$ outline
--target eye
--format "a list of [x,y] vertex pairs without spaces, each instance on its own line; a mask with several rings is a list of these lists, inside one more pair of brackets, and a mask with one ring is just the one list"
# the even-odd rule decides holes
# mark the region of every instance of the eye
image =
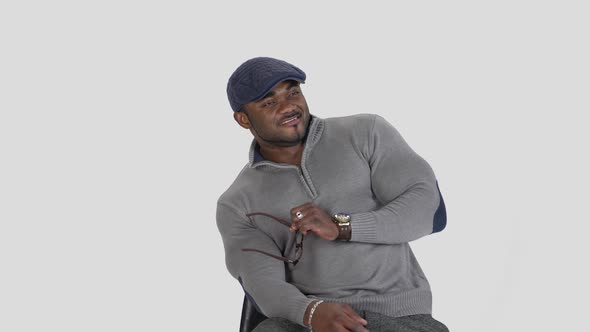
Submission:
[[264,101],[261,105],[261,108],[264,108],[269,107],[273,105],[274,105],[275,101],[271,99],[272,100],[268,100]]

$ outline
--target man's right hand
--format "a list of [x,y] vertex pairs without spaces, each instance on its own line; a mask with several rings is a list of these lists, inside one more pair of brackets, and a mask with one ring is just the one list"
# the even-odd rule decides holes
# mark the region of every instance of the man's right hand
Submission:
[[334,331],[341,332],[346,332],[350,331],[359,332],[369,332],[364,326],[367,324],[367,321],[358,315],[349,305],[337,303],[323,302],[316,309],[313,315],[311,325],[314,332],[330,332]]

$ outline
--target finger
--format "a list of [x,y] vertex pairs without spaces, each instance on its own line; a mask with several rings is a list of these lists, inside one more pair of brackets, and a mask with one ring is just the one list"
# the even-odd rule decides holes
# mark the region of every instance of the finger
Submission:
[[348,332],[352,331],[350,329],[345,327],[342,325],[336,325],[331,327],[330,331],[339,332]]
[[[321,211],[317,206],[313,206],[305,210],[303,219],[299,220],[298,224],[299,230],[305,229],[307,233],[307,231],[311,231],[319,235],[323,238],[327,239],[326,237],[329,233],[329,229],[326,228],[326,224],[322,221],[321,216]],[[337,228],[337,226],[331,222],[327,225]]]
[[296,213],[299,211],[301,211],[308,207],[308,206],[312,204],[313,203],[309,202],[295,207],[290,210],[290,213],[291,217],[296,217]]
[[292,216],[290,230],[292,231],[296,231],[300,229],[300,227],[304,224],[304,220],[308,217],[301,212],[300,211],[300,215],[293,217]]
[[311,211],[313,211],[311,207],[311,203],[307,203],[305,204],[295,208],[291,209],[291,225],[290,229],[292,232],[295,231],[300,228],[300,226],[304,218],[305,218],[312,214]]
[[368,332],[370,331],[363,326],[364,325],[358,324],[352,328],[351,331],[356,332]]
[[304,212],[314,205],[310,202],[295,207],[291,209],[290,213],[291,215],[291,219],[298,219],[298,212],[301,213],[306,213]]
[[291,220],[291,224],[289,230],[292,232],[294,232],[298,230],[300,226],[300,221],[302,220]]
[[301,231],[301,228],[305,225],[309,223],[309,218],[307,217],[302,217],[304,218],[294,221],[293,220],[290,227],[290,231],[292,232]]
[[356,331],[363,332],[368,331],[362,324],[354,320],[349,316],[345,316],[347,318],[340,320],[340,322],[344,328],[345,327],[347,331]]
[[366,325],[367,323],[368,322],[364,319],[354,311],[354,309],[348,305],[345,305],[343,312],[345,313],[355,321],[363,325]]
[[[317,206],[316,206],[311,203],[310,204],[303,207],[299,210],[300,215],[298,216],[296,213],[296,218],[299,222],[303,220],[304,219],[310,220],[314,220],[317,216],[318,214],[318,210]],[[300,218],[298,217],[300,216],[302,217]]]
[[325,240],[331,241],[336,239],[339,233],[338,226],[334,223],[331,222],[327,223],[321,220],[316,216],[312,214],[305,217],[301,220],[294,226],[293,226],[292,230],[299,230],[302,234],[307,235],[307,233],[311,231],[317,236]]
[[333,219],[332,219],[328,213],[318,206],[314,204],[311,204],[301,209],[299,213],[302,213],[304,217],[311,217],[311,218],[314,222],[318,222],[321,224],[327,224],[325,223],[332,224]]
[[[346,327],[348,331],[359,331],[363,332],[368,331],[364,326],[368,323],[355,313],[357,312],[352,311],[353,315],[353,316],[348,314],[348,312],[344,312],[344,316],[346,317],[341,320],[341,321],[344,327]],[[362,319],[365,323],[358,321],[354,316],[355,316]]]
[[318,232],[318,228],[317,225],[316,225],[308,219],[309,220],[302,220],[302,222],[299,226],[299,230],[303,235],[307,235],[307,233],[311,231],[312,232],[316,233]]

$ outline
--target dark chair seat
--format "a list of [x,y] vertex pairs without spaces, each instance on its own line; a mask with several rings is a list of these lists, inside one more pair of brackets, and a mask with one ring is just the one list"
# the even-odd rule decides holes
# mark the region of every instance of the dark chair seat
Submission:
[[246,295],[244,298],[239,332],[250,332],[261,322],[268,318],[256,310],[256,307],[249,300]]

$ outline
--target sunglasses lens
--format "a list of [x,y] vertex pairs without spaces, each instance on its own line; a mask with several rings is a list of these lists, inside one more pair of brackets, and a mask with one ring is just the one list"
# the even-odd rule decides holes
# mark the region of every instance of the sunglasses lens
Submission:
[[296,257],[296,261],[297,261],[301,258],[303,251],[303,241],[304,237],[303,234],[299,233],[298,233],[297,237],[296,252],[295,251]]
[[[284,257],[275,255],[261,250],[249,248],[243,248],[242,251],[251,251],[260,253],[278,260],[296,265],[302,256],[303,250],[303,244],[304,236],[301,232],[297,232],[295,240],[296,240],[295,247],[295,260]],[[256,215],[260,215],[268,217],[289,227],[290,223],[286,221],[266,213],[260,212],[253,212],[245,215],[249,217]]]

